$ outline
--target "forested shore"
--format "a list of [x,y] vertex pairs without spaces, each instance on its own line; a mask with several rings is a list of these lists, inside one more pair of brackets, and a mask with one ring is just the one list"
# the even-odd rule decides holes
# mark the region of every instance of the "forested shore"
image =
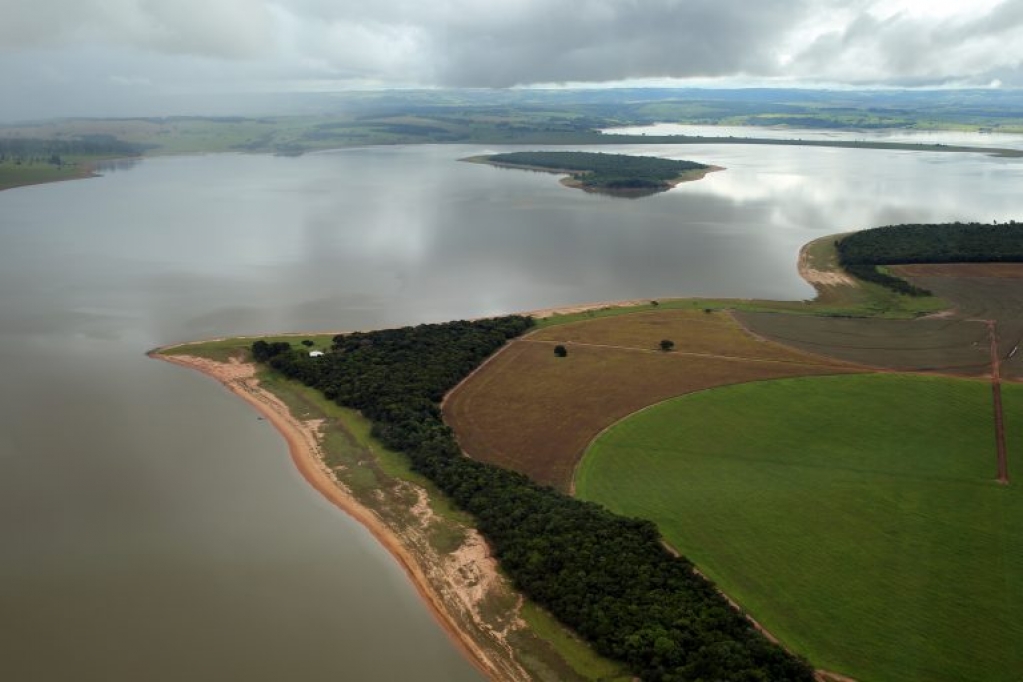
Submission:
[[502,567],[518,588],[594,645],[599,653],[625,663],[636,675],[648,680],[812,680],[812,669],[758,632],[687,560],[674,557],[663,547],[656,527],[648,521],[618,517],[598,505],[582,502],[535,484],[522,475],[464,457],[450,429],[441,421],[439,402],[444,394],[503,344],[531,327],[531,317],[513,316],[473,322],[456,322],[335,336],[331,352],[316,358],[283,342],[256,341],[252,346],[253,358],[318,390],[339,404],[359,410],[374,423],[373,432],[385,445],[408,455],[414,468],[428,477],[460,507],[472,514]]
[[932,263],[950,263],[1023,262],[1023,224],[1011,221],[1003,224],[962,223],[924,224],[905,224],[885,226],[853,233],[837,241],[836,246],[840,264],[848,273],[859,279],[879,284],[899,293],[915,296],[928,296],[930,292],[885,272],[882,267],[888,265]]

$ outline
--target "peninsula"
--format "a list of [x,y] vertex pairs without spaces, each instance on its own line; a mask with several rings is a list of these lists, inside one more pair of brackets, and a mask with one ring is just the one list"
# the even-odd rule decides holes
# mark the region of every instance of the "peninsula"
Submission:
[[[828,537],[836,557],[854,540],[866,560],[894,567],[882,585],[870,579],[872,571],[823,571],[809,589],[786,588],[802,598],[779,605],[746,586],[745,565],[710,561],[722,548],[690,539],[683,531],[721,522],[728,537],[746,532],[744,547],[761,548],[774,579],[788,581],[796,550],[772,533],[734,499],[709,517],[690,507],[667,514],[688,523],[653,526],[649,510],[628,506],[666,478],[679,490],[683,481],[654,458],[642,484],[606,488],[604,481],[624,479],[601,458],[601,433],[657,402],[665,410],[683,410],[694,400],[723,400],[720,429],[735,431],[733,418],[748,390],[788,391],[764,405],[838,401],[826,414],[859,415],[872,405],[883,405],[882,415],[819,429],[815,418],[776,429],[756,443],[785,443],[789,431],[806,443],[817,432],[819,447],[776,455],[800,460],[839,442],[859,443],[845,457],[880,457],[864,471],[874,487],[897,484],[927,499],[954,483],[979,511],[990,498],[1019,504],[1009,480],[1001,402],[1020,400],[1018,359],[1003,350],[1019,339],[1019,263],[980,263],[1011,258],[1018,225],[902,225],[818,240],[803,248],[799,272],[818,289],[818,300],[799,302],[674,299],[590,309],[354,333],[262,339],[233,339],[161,349],[152,355],[207,372],[251,402],[288,437],[298,468],[323,494],[371,528],[402,565],[446,628],[490,679],[628,679],[690,679],[695,665],[711,665],[719,679],[764,672],[772,679],[846,679],[808,664],[864,679],[890,673],[892,679],[910,679],[914,664],[871,640],[872,626],[836,608],[827,598],[839,582],[858,594],[857,604],[884,594],[883,584],[916,585],[921,574],[888,558],[884,536],[853,528],[848,536],[809,527],[797,537]],[[1013,578],[1015,569],[962,566],[953,550],[932,555],[973,599],[975,614],[991,614],[989,587]],[[871,262],[905,240],[917,240],[913,258],[898,256],[884,267],[917,283],[912,291],[843,273],[843,263]],[[900,622],[932,622],[936,642],[962,635],[931,608],[949,586],[939,583],[918,601],[900,605]],[[808,636],[785,613],[840,621],[844,639]],[[927,509],[939,528],[955,528],[964,507],[936,503]],[[958,682],[968,664],[948,645],[939,679]],[[917,259],[943,261],[933,247],[969,227],[941,266],[913,263]],[[715,490],[747,500],[749,479],[737,474]],[[914,538],[913,517],[889,508],[885,522]],[[860,493],[808,520],[863,507]],[[1006,657],[992,654],[986,672],[992,680],[1011,667]],[[1020,537],[1004,523],[988,530],[1012,546]],[[973,247],[996,236],[1002,248],[976,255]],[[677,647],[673,628],[684,622],[690,646]],[[891,433],[901,433],[901,459],[890,458]],[[712,652],[722,640],[740,655],[725,659]],[[910,467],[894,478],[882,468],[895,461]],[[664,542],[694,560],[697,567],[664,551]],[[683,507],[691,498],[670,494],[663,503]],[[986,637],[1007,641],[1014,632],[986,631]],[[926,472],[940,463],[942,487]],[[617,390],[594,397],[611,377]],[[797,653],[776,647],[763,628]],[[837,462],[834,475],[849,476],[846,463]],[[746,456],[740,442],[724,455]],[[557,455],[545,456],[546,442],[557,444]],[[707,443],[670,451],[701,452]],[[778,421],[769,415],[745,428]],[[945,535],[935,547],[956,547]],[[596,599],[600,609],[577,608]],[[665,426],[640,430],[659,435]],[[831,643],[856,642],[850,650]],[[805,470],[821,476],[819,464]]]

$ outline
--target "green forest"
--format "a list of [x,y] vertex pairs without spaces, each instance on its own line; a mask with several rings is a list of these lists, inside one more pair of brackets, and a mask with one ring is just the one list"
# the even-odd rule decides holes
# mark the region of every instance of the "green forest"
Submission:
[[708,169],[706,165],[689,161],[665,159],[652,157],[588,152],[532,151],[497,154],[486,157],[489,162],[497,164],[571,172],[584,188],[610,190],[661,190],[670,188],[671,182],[688,171]]
[[882,271],[877,266],[902,264],[980,262],[1023,262],[1023,224],[1012,221],[1002,224],[964,223],[960,222],[940,224],[905,224],[880,227],[853,233],[835,243],[841,266],[852,275],[862,280],[874,282],[900,293],[916,296],[930,295],[927,291]]
[[513,316],[470,322],[463,321],[336,336],[329,353],[316,358],[283,342],[255,341],[252,355],[280,372],[317,389],[340,405],[358,409],[373,422],[373,433],[388,447],[406,453],[415,469],[428,477],[461,508],[472,514],[503,569],[519,589],[592,644],[602,655],[624,662],[641,679],[663,682],[691,680],[772,681],[813,679],[812,667],[769,641],[684,559],[672,556],[664,547],[656,527],[648,521],[618,517],[599,505],[580,501],[536,484],[523,475],[466,458],[441,417],[439,402],[444,394],[507,341],[533,326],[531,317]]

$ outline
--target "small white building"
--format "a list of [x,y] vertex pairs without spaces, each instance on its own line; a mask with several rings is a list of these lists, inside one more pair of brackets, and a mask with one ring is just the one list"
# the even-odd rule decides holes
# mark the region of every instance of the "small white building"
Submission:
[[309,357],[320,357],[324,355],[324,351],[314,350],[309,352]]

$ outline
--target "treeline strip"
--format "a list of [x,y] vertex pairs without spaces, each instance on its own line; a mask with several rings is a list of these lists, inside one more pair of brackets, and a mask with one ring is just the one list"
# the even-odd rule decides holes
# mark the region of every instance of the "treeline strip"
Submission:
[[879,284],[899,293],[915,296],[928,296],[930,292],[879,270],[878,266],[901,264],[977,262],[1023,262],[1023,224],[1012,221],[1004,224],[984,224],[980,223],[906,224],[885,226],[853,233],[835,243],[841,266],[848,272],[859,279]]
[[111,135],[95,134],[69,139],[22,137],[0,137],[0,156],[17,159],[22,158],[48,158],[54,156],[138,156],[144,152],[143,146],[124,141]]
[[926,289],[912,284],[903,279],[879,270],[877,265],[868,263],[843,264],[843,268],[851,275],[860,280],[875,283],[897,293],[915,297],[923,297],[930,296],[932,292]]
[[373,434],[389,447],[407,453],[415,469],[428,477],[461,508],[472,514],[504,570],[518,588],[586,639],[603,655],[622,661],[640,678],[665,682],[692,680],[813,680],[811,666],[770,642],[724,599],[711,583],[694,572],[689,561],[671,556],[661,544],[659,533],[652,522],[620,517],[593,503],[583,502],[536,484],[523,475],[464,457],[451,431],[443,422],[438,404],[443,395],[509,339],[519,335],[533,324],[531,317],[511,316],[487,320],[430,325],[336,336],[330,353],[315,358],[282,342],[256,341],[252,355],[288,376],[316,388],[341,405],[359,410],[373,422]]

